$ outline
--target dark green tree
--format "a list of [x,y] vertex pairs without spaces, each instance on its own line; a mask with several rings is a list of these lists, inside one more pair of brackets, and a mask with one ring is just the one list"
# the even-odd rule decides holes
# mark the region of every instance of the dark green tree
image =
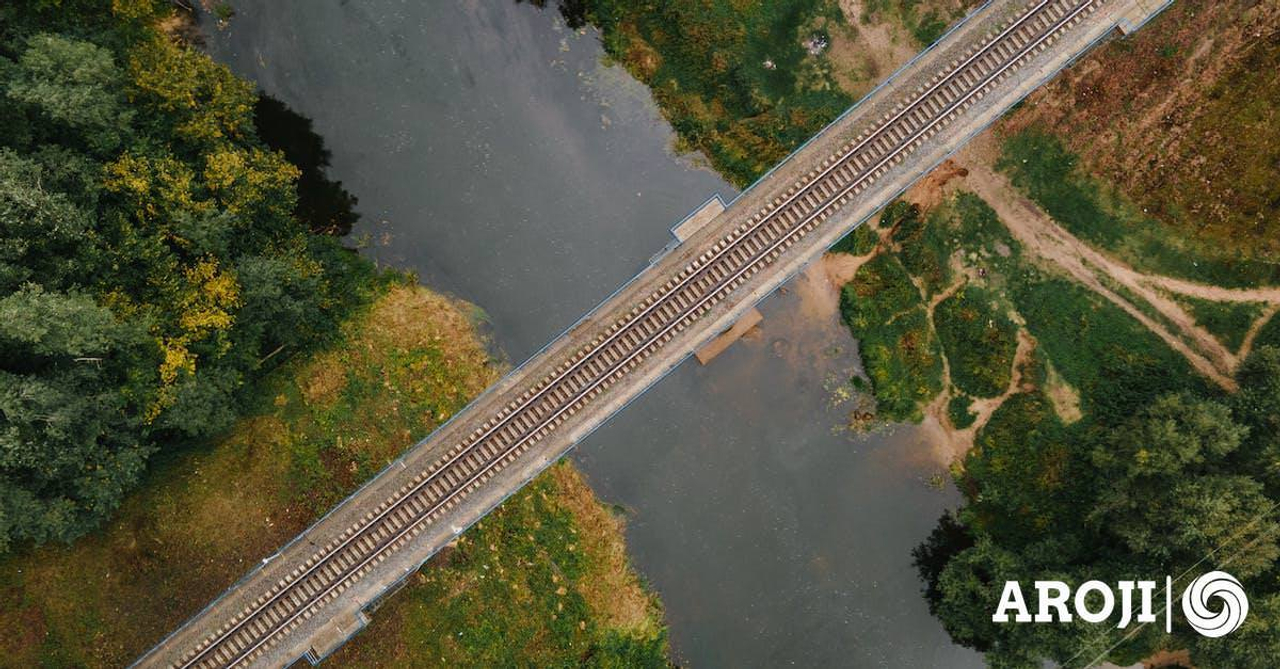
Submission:
[[29,38],[27,47],[18,61],[16,70],[7,85],[8,96],[12,99],[33,106],[53,121],[76,132],[91,150],[105,154],[114,151],[131,132],[131,123],[134,113],[128,106],[124,94],[124,79],[110,50],[88,42],[42,33]]
[[145,443],[140,429],[148,384],[132,376],[153,353],[141,325],[121,323],[112,313],[84,295],[52,293],[30,285],[0,299],[0,461],[0,548],[15,540],[71,539],[89,528],[117,505],[122,494],[137,481],[151,447]]

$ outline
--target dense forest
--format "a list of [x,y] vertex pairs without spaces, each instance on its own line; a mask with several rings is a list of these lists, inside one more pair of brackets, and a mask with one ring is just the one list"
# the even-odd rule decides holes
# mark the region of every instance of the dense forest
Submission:
[[[1144,402],[1114,396],[1108,414],[1063,426],[1041,394],[1016,395],[983,430],[958,479],[967,501],[955,517],[947,515],[916,555],[929,603],[956,641],[985,652],[992,666],[1038,666],[1047,657],[1070,666],[1086,666],[1105,659],[1127,666],[1160,650],[1189,649],[1196,667],[1271,667],[1280,652],[1280,592],[1276,559],[1280,554],[1280,523],[1275,512],[1280,492],[1280,348],[1262,347],[1239,370],[1240,393],[1216,397],[1189,391],[1166,393]],[[1175,577],[1175,622],[1171,638],[1160,625],[1133,626],[1125,630],[1090,623],[1012,625],[992,623],[991,616],[1006,579],[1027,584],[1048,578],[1078,585],[1086,581],[1157,580],[1167,575]],[[1249,615],[1242,629],[1220,640],[1200,636],[1182,622],[1177,598],[1193,577],[1220,568],[1240,579],[1250,599]]]
[[[344,232],[353,220],[351,197],[310,169],[304,175],[289,159],[317,169],[328,159],[306,130],[288,130],[288,109],[260,99],[250,84],[181,42],[182,22],[172,17],[169,3],[152,0],[21,0],[0,5],[0,234],[0,551],[17,542],[68,541],[95,527],[137,482],[152,454],[205,439],[230,425],[255,377],[297,349],[326,339],[359,293],[370,268],[325,233]],[[255,107],[268,135],[293,155],[274,149],[260,138]]]

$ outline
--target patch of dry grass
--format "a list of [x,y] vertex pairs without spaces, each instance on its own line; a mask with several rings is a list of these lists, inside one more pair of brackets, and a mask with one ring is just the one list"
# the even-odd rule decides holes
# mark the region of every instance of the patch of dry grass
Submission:
[[[417,286],[395,285],[344,328],[343,342],[311,358],[287,363],[267,380],[258,414],[244,419],[216,443],[156,463],[144,486],[130,497],[107,527],[69,546],[52,545],[13,554],[0,561],[0,666],[125,666],[302,529],[420,437],[428,433],[496,379],[500,372],[476,331],[469,306]],[[562,466],[535,484],[553,501],[512,516],[512,532],[531,535],[541,527],[579,536],[592,589],[597,580],[626,594],[614,609],[597,597],[589,608],[592,630],[650,634],[665,649],[658,612],[627,567],[619,527],[570,468]],[[526,594],[515,608],[493,607],[541,621],[550,602]],[[365,634],[374,645],[395,645],[406,629],[391,624]],[[546,644],[542,659],[560,663],[577,658],[566,645]],[[482,583],[485,570],[477,566],[457,577],[460,583]],[[483,611],[495,601],[493,594],[476,597],[472,588],[471,605]],[[405,645],[404,661],[419,666],[427,661]],[[463,664],[475,649],[452,641]],[[528,569],[526,558],[511,563],[511,570]]]

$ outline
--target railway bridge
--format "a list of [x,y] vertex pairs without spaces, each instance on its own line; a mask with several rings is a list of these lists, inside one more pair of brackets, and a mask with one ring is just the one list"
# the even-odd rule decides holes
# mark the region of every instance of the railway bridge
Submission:
[[673,230],[677,237],[649,266],[589,314],[245,577],[141,658],[135,666],[178,669],[287,666],[301,657],[317,662],[365,625],[366,612],[434,554],[695,351],[731,326],[739,317],[1039,85],[1115,30],[1132,31],[1168,4],[1168,0],[991,0],[726,207],[716,198]]

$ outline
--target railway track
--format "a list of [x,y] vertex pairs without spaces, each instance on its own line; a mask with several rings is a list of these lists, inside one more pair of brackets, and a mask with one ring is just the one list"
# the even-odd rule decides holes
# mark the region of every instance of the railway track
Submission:
[[506,467],[729,296],[755,274],[777,261],[785,251],[856,197],[1024,64],[1108,0],[1037,0],[1029,4],[902,101],[870,131],[839,148],[801,180],[714,243],[670,279],[522,393],[380,505],[337,536],[170,666],[182,669],[208,669],[245,666],[410,541],[472,491]]

